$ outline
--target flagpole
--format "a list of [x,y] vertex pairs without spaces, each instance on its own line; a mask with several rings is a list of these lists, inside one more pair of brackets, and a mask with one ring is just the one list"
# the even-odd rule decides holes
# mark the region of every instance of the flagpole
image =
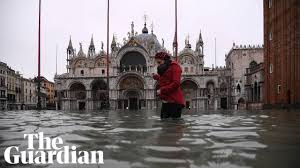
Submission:
[[109,61],[110,63],[109,56],[109,11],[110,7],[109,0],[107,0],[107,53],[106,58],[107,62],[106,60],[107,64],[106,63],[107,67],[107,108],[109,108],[110,107],[109,102],[109,90],[110,92],[109,85]]
[[176,62],[178,59],[178,55],[177,57],[178,53],[178,47],[177,32],[177,0],[175,0],[175,56]]
[[217,48],[216,44],[217,46],[216,37],[215,40],[215,68],[217,66],[216,59],[217,55],[216,57],[217,54],[217,51],[216,46]]
[[41,0],[39,0],[39,14],[38,29],[38,74],[37,81],[38,79],[38,84],[37,88],[38,92],[37,91],[38,96],[37,109],[40,110],[41,110],[41,87],[40,89],[41,85],[40,76],[41,75],[40,70],[40,52],[41,48],[40,43],[41,25]]
[[56,71],[55,75],[57,75],[57,54],[58,50],[57,52],[58,48],[58,45],[56,43]]

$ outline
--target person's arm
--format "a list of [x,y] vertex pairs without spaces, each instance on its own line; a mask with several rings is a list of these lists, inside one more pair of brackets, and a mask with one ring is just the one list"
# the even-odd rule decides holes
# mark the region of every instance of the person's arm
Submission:
[[171,71],[172,76],[171,78],[172,80],[170,84],[162,87],[160,89],[161,94],[164,94],[165,95],[170,93],[174,91],[180,87],[181,75],[181,71],[182,73],[180,66],[178,65],[172,65],[172,73]]

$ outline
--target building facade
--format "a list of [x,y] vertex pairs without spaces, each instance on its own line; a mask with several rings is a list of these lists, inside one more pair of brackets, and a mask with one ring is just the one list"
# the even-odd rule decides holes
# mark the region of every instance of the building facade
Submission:
[[17,109],[16,100],[16,74],[15,70],[11,69],[13,68],[7,67],[7,79],[6,77],[7,81],[7,109],[9,110],[13,110]]
[[247,109],[253,110],[254,109],[263,109],[264,95],[263,97],[264,87],[264,65],[263,63],[259,63],[259,64],[254,61],[250,63],[249,68],[246,69],[246,75],[245,73],[246,78],[245,85],[245,91],[247,96],[246,99],[246,105]]
[[0,62],[0,110],[3,110],[7,108],[7,79],[6,81],[7,77],[7,64],[2,62]]
[[22,109],[36,109],[37,105],[37,98],[36,91],[36,87],[35,83],[33,79],[29,79],[23,78],[23,98]]
[[41,87],[42,91],[40,92],[45,93],[42,96],[42,98],[46,97],[46,106],[44,106],[50,109],[51,108],[55,108],[55,97],[54,82],[49,81],[49,80],[42,76],[41,77]]
[[295,106],[299,106],[300,102],[300,26],[300,0],[264,0],[264,33],[265,55],[265,64],[264,68],[265,76],[265,87],[264,98],[266,107],[276,107]]
[[[58,108],[65,110],[91,110],[100,109],[105,106],[107,95],[107,87],[109,87],[109,101],[111,109],[156,109],[161,105],[156,93],[157,82],[152,78],[152,74],[156,72],[157,66],[155,63],[154,57],[157,52],[165,51],[164,42],[160,43],[153,31],[149,32],[146,23],[145,24],[141,34],[136,33],[132,22],[131,30],[128,34],[128,38],[123,39],[123,44],[117,43],[114,36],[111,45],[110,61],[107,63],[106,54],[102,46],[100,52],[96,53],[94,42],[92,37],[87,54],[84,52],[81,43],[78,53],[73,47],[71,38],[67,50],[67,73],[55,76],[55,87],[57,94]],[[203,42],[201,32],[194,50],[193,50],[187,38],[184,49],[179,53],[178,59],[183,71],[181,86],[184,92],[187,108],[208,109],[229,108],[229,76],[224,75],[230,72],[227,68],[221,67],[213,69],[205,68],[204,63]],[[106,81],[106,64],[109,63],[109,85]]]
[[252,78],[247,80],[247,75],[248,77],[250,72],[248,68],[252,68],[254,65],[264,63],[264,51],[263,46],[243,45],[236,45],[234,43],[232,48],[226,56],[225,63],[226,61],[226,67],[230,68],[231,74],[231,84],[230,88],[231,92],[231,102],[230,107],[233,109],[247,109],[248,94],[251,93],[245,88],[254,83],[258,83],[259,94],[263,92],[263,83],[260,83],[260,79]]

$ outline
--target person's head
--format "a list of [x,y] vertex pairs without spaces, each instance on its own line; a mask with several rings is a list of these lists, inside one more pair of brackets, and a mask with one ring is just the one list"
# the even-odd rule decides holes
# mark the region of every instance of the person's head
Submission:
[[170,59],[170,55],[168,53],[164,52],[158,52],[155,56],[155,60],[158,65],[161,65],[165,63],[165,61]]

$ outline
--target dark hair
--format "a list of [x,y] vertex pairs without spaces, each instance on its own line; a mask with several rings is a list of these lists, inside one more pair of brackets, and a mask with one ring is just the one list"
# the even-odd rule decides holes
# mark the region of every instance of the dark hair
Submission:
[[169,54],[166,52],[159,52],[155,55],[155,59],[169,60],[171,58]]

